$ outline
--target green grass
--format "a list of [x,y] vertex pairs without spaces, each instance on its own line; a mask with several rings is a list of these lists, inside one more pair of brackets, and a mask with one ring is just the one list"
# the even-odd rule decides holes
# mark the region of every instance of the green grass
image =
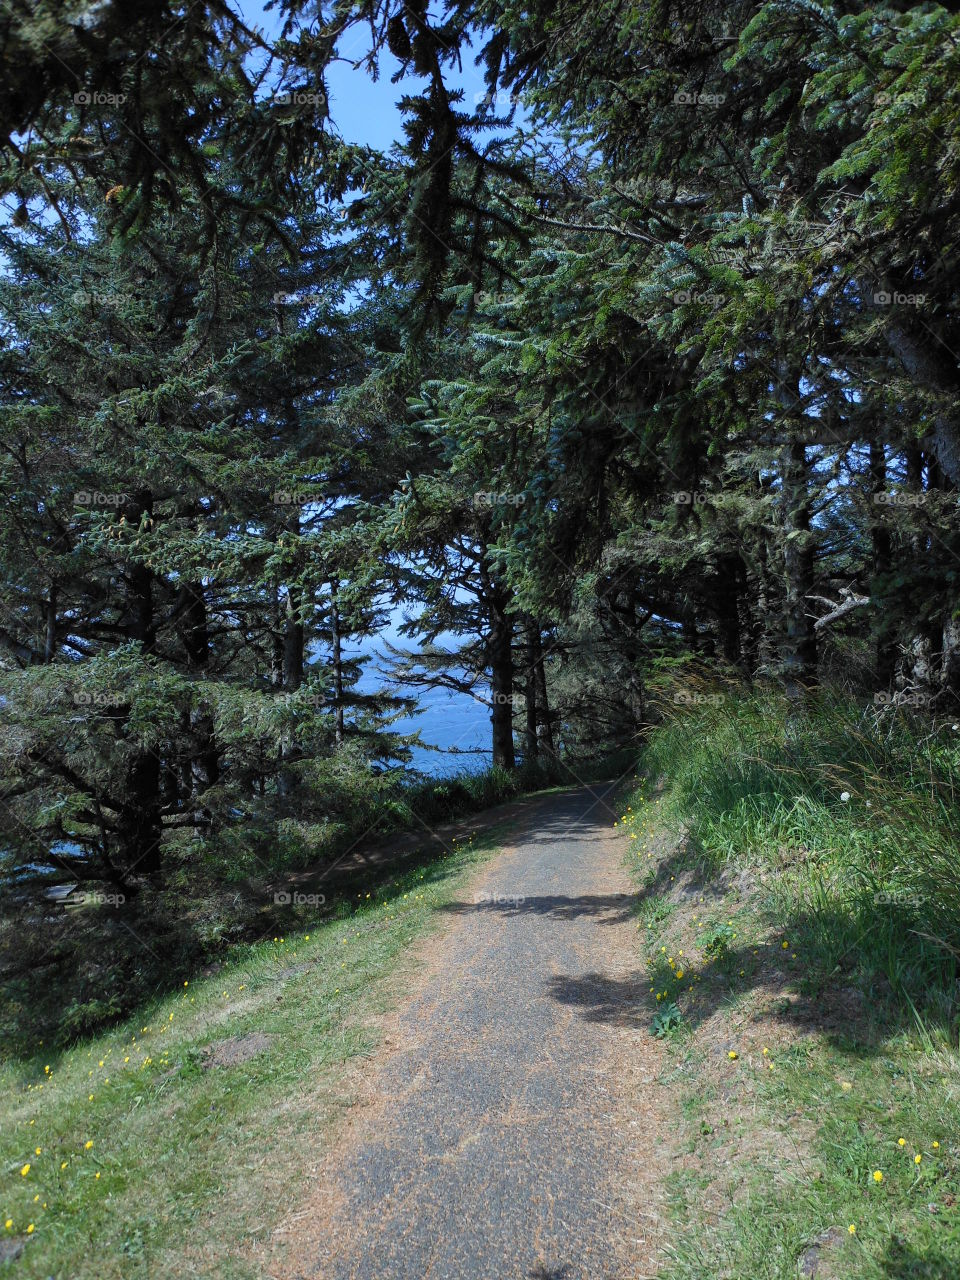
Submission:
[[674,1223],[664,1280],[701,1280],[703,1276],[795,1280],[800,1257],[831,1227],[835,1236],[821,1246],[821,1275],[836,1280],[956,1280],[960,1268],[960,1069],[956,951],[960,901],[960,810],[952,792],[958,752],[953,728],[876,716],[848,701],[823,697],[800,712],[772,696],[742,694],[719,705],[700,708],[653,731],[643,763],[647,781],[621,809],[639,884],[638,939],[647,961],[650,1022],[671,1001],[680,1007],[682,1033],[665,1037],[669,1085],[679,1103],[678,1142],[699,1165],[667,1180]]
[[[59,1052],[43,1050],[0,1068],[0,1258],[24,1246],[16,1265],[19,1276],[101,1280],[209,1274],[225,1278],[262,1276],[248,1248],[265,1237],[308,1188],[330,1127],[349,1100],[348,1066],[373,1051],[378,1038],[373,1019],[402,998],[410,942],[433,927],[474,866],[494,849],[494,832],[357,899],[346,918],[323,921],[294,935],[230,949],[220,969],[140,1008],[130,1021]],[[204,1050],[227,1039],[252,1034],[270,1037],[267,1049],[236,1065],[209,1067]]]
[[[661,807],[665,816],[688,828],[693,851],[704,869],[751,866],[774,874],[780,917],[787,918],[821,968],[809,976],[814,983],[840,970],[868,968],[898,992],[935,993],[955,987],[960,939],[960,795],[960,735],[949,720],[938,726],[861,707],[841,694],[828,693],[800,713],[776,695],[740,696],[690,711],[652,736],[644,762],[649,776],[670,779]],[[942,1022],[944,1008],[932,1011]]]

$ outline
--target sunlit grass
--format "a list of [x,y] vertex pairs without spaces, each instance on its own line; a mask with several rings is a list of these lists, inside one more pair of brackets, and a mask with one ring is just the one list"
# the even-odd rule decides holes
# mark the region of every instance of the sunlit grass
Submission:
[[[262,1275],[247,1253],[296,1203],[324,1149],[324,1135],[349,1099],[348,1065],[376,1046],[375,1016],[404,996],[408,945],[437,921],[439,909],[454,897],[468,869],[492,849],[492,834],[358,899],[348,916],[253,945],[234,948],[216,972],[186,980],[176,992],[143,1007],[126,1023],[56,1054],[39,1047],[35,1057],[7,1062],[0,1074],[0,1243],[8,1256],[22,1246],[16,1273],[28,1277],[69,1276],[75,1280],[215,1274],[219,1277]],[[260,1051],[231,1066],[209,1066],[209,1047],[250,1035],[264,1037]]]
[[800,711],[775,696],[739,694],[689,708],[652,732],[644,760],[647,783],[627,801],[618,824],[630,840],[627,855],[641,884],[638,937],[646,957],[651,1018],[675,1001],[683,1032],[666,1038],[677,1064],[668,1075],[682,1105],[684,1147],[696,1164],[670,1178],[668,1189],[674,1221],[665,1276],[678,1280],[715,1276],[763,1276],[765,1280],[793,1280],[809,1249],[820,1250],[822,1274],[860,1280],[903,1280],[960,1276],[960,1072],[956,954],[960,891],[955,853],[960,820],[952,789],[958,751],[954,729],[865,711],[851,701],[823,699]]

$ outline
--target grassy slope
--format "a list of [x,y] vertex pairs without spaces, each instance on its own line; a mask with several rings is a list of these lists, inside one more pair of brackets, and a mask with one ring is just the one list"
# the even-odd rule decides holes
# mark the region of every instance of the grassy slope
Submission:
[[960,1058],[957,1051],[957,968],[954,954],[919,933],[925,920],[949,920],[952,883],[943,849],[957,821],[948,779],[956,754],[949,724],[938,737],[884,718],[878,726],[849,706],[825,705],[789,725],[782,703],[743,699],[691,714],[655,734],[646,758],[649,782],[625,802],[622,822],[641,891],[637,911],[651,1019],[672,1003],[680,1010],[681,1024],[667,1033],[673,1066],[665,1079],[680,1109],[670,1190],[675,1222],[667,1274],[674,1280],[729,1277],[795,1280],[801,1259],[823,1280],[960,1277]]
[[[376,1045],[375,1015],[401,999],[409,944],[441,918],[437,910],[454,897],[472,867],[494,848],[494,832],[358,901],[349,918],[321,923],[303,933],[233,950],[220,968],[138,1012],[136,1019],[63,1052],[7,1065],[0,1075],[0,1258],[23,1250],[16,1265],[18,1275],[78,1280],[208,1274],[225,1277],[258,1275],[243,1258],[251,1241],[265,1237],[296,1201],[324,1144],[324,1132],[350,1100],[348,1065]],[[271,1038],[266,1048],[237,1065],[209,1067],[204,1047],[253,1032]]]

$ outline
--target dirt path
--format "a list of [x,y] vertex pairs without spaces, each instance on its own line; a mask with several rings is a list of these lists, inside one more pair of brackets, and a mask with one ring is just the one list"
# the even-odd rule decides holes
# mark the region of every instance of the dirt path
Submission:
[[636,946],[622,841],[613,830],[608,788],[589,788],[537,801],[517,828],[515,843],[489,863],[450,909],[450,926],[424,946],[417,982],[386,1029],[384,1049],[307,1198],[276,1235],[264,1268],[271,1277],[340,1280],[630,1280],[654,1274],[660,1225],[658,1136],[664,1132],[658,1049],[647,1033],[636,981]]

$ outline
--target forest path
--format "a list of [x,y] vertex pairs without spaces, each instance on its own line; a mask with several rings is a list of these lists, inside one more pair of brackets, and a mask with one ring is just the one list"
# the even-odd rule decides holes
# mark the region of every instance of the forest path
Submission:
[[390,1018],[378,1060],[320,1169],[308,1198],[275,1239],[268,1275],[331,1280],[624,1280],[653,1275],[663,1215],[659,1207],[665,1090],[656,1084],[660,1057],[636,977],[636,928],[621,836],[613,830],[612,786],[603,784],[538,799],[514,830],[514,842],[487,863],[448,909],[452,921],[422,947],[419,972],[400,1009]]

